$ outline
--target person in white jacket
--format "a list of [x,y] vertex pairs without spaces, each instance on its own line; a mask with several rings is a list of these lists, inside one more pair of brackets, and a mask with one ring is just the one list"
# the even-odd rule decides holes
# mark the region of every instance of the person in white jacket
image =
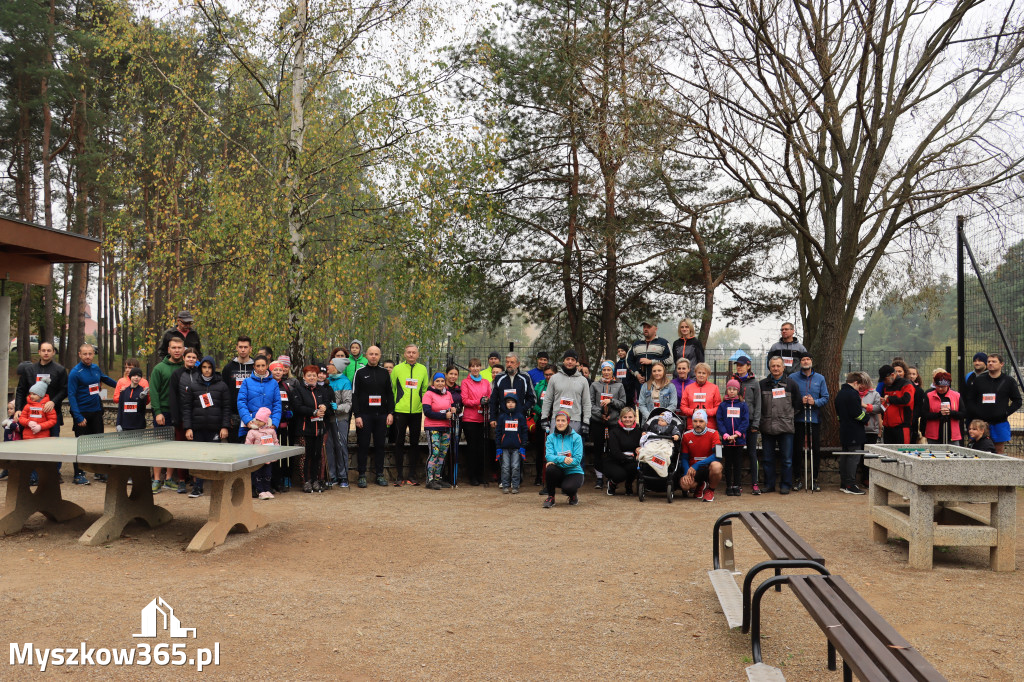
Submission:
[[578,369],[578,356],[575,350],[569,349],[563,355],[562,367],[551,378],[548,383],[542,411],[542,423],[546,431],[550,433],[552,416],[559,411],[564,411],[569,415],[571,428],[582,436],[587,434],[589,427],[588,420],[592,410],[589,383]]

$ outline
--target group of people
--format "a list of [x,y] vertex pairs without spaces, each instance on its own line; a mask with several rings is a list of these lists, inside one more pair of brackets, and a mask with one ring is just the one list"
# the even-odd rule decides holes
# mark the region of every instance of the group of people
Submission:
[[[710,503],[724,477],[726,495],[740,495],[744,457],[749,463],[751,493],[790,493],[805,481],[818,490],[821,412],[831,399],[824,377],[815,370],[813,355],[796,339],[792,323],[782,325],[780,340],[769,349],[766,377],[755,377],[750,356],[739,354],[722,396],[690,319],[680,322],[675,343],[658,336],[656,322],[644,322],[642,339],[618,346],[616,358],[603,361],[594,377],[570,348],[555,364],[546,352],[537,353],[535,367],[526,371],[515,353],[470,360],[465,378],[454,364],[430,376],[415,345],[405,347],[401,363],[382,361],[381,348],[354,340],[346,347],[333,348],[327,362],[293,369],[289,358],[266,347],[255,349],[249,336],[237,337],[234,357],[218,370],[213,357],[203,354],[190,312],[183,310],[159,343],[160,361],[146,379],[137,361],[127,360],[122,377],[115,382],[94,364],[94,349],[86,343],[79,350],[79,363],[68,372],[53,360],[53,345],[40,343],[38,362],[20,365],[18,387],[5,424],[5,438],[57,436],[62,423],[60,405],[67,399],[77,435],[103,432],[101,384],[114,387],[118,430],[146,429],[148,408],[155,426],[173,427],[177,440],[302,445],[304,455],[267,465],[253,474],[253,495],[267,500],[295,485],[308,493],[349,486],[349,429],[357,431],[357,487],[389,485],[384,472],[385,443],[394,444],[395,486],[419,486],[417,452],[423,428],[428,446],[423,485],[437,491],[456,484],[460,461],[472,487],[497,482],[502,493],[519,494],[526,460],[532,450],[536,468],[534,483],[550,508],[560,488],[574,506],[584,481],[583,459],[596,470],[596,486],[608,494],[631,493],[649,440],[655,453],[669,446],[678,460],[670,485]],[[919,371],[898,358],[880,368],[877,386],[865,372],[850,372],[835,399],[843,450],[856,451],[871,443],[961,443],[966,431],[973,446],[1001,452],[1010,438],[1008,418],[1022,406],[1017,384],[1004,373],[1001,355],[978,353],[963,395],[952,389],[950,373],[937,368],[926,387]],[[152,492],[168,488],[197,497],[203,495],[203,482],[174,469],[153,469]],[[858,457],[843,457],[840,490],[858,495]],[[75,470],[74,483],[89,484],[84,472]],[[647,464],[658,470],[663,460],[656,453]],[[759,438],[763,449],[763,472],[757,452]],[[793,458],[798,447],[808,456]]]

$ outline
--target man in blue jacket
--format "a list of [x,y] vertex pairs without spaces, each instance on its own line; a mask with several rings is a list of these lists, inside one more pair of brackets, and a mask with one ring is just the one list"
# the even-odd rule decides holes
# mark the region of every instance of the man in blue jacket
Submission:
[[[91,344],[84,343],[79,348],[78,355],[80,362],[68,373],[68,399],[76,437],[104,432],[103,407],[100,397],[101,383],[116,388],[116,381],[108,376],[94,363],[95,351]],[[74,483],[80,485],[90,484],[83,470],[76,465],[75,470]]]
[[820,409],[828,403],[830,397],[824,376],[813,370],[813,359],[810,352],[806,352],[800,360],[800,371],[791,375],[800,391],[801,410],[795,415],[795,440],[794,449],[799,453],[794,456],[795,490],[801,489],[805,471],[804,458],[804,450],[808,445],[811,452],[811,469],[809,473],[812,489],[818,492],[817,476],[820,460]]

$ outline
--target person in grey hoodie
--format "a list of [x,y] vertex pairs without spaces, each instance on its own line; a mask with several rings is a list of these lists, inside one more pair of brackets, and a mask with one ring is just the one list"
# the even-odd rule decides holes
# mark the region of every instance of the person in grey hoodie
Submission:
[[774,357],[782,358],[784,365],[784,372],[787,377],[800,369],[800,360],[807,353],[807,349],[795,338],[795,328],[793,323],[787,321],[781,325],[781,338],[770,347],[767,356],[768,363]]
[[575,350],[569,349],[563,355],[562,367],[551,378],[548,384],[542,410],[542,423],[546,431],[550,432],[552,416],[559,411],[565,411],[569,416],[571,428],[582,436],[589,431],[588,419],[592,412],[590,389],[589,383],[578,369],[578,356]]

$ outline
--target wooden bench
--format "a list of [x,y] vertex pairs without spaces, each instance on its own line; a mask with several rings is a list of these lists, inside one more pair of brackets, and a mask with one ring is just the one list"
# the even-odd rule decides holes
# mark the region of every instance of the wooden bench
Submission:
[[[713,530],[713,570],[709,571],[709,577],[715,589],[730,628],[742,627],[744,633],[748,632],[750,620],[750,595],[753,581],[763,570],[772,569],[777,577],[784,568],[809,568],[825,574],[825,559],[774,512],[757,511],[753,512],[730,512],[723,515],[716,521]],[[739,518],[768,555],[769,559],[754,566],[745,575],[742,593],[731,575],[735,566],[732,533],[732,522],[733,518]]]
[[775,670],[762,662],[760,610],[761,598],[770,587],[787,583],[815,622],[826,636],[828,644],[828,668],[836,671],[836,650],[843,656],[843,682],[850,682],[855,674],[859,680],[884,682],[908,680],[932,681],[945,679],[876,611],[841,577],[830,575],[784,575],[770,578],[759,586],[753,594],[751,643],[754,668]]

